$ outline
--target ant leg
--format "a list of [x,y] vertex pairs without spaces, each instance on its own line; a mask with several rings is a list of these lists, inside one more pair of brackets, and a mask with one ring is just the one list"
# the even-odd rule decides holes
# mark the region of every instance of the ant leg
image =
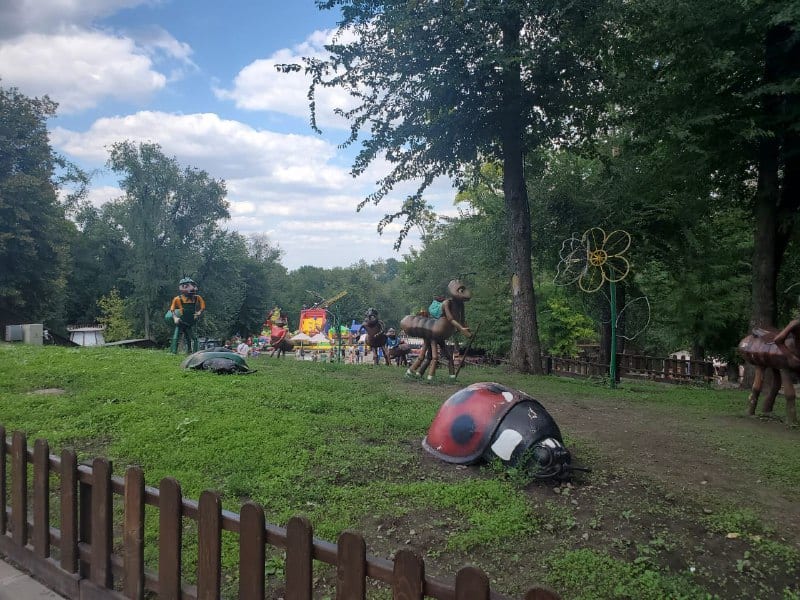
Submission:
[[754,416],[763,383],[764,375],[764,367],[755,367],[755,374],[753,383],[748,400],[748,414]]
[[792,425],[798,425],[796,407],[796,395],[791,372],[787,370],[781,370],[784,394],[786,402],[786,408],[787,424]]
[[771,413],[774,407],[774,403],[781,386],[782,378],[779,369],[774,368],[770,369],[772,378],[769,392],[763,403],[763,413]]
[[439,350],[439,344],[432,340],[431,347],[431,359],[430,370],[428,376],[428,381],[433,379],[438,366]]

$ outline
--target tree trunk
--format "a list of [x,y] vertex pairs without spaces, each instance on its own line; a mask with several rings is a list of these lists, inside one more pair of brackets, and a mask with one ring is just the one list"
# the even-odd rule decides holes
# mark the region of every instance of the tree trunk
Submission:
[[[783,131],[777,130],[760,141],[758,157],[758,179],[754,205],[754,246],[752,276],[752,289],[751,326],[775,327],[777,316],[777,287],[778,266],[783,258],[779,248],[779,209],[781,201],[780,172],[781,142]],[[776,85],[785,71],[785,47],[787,31],[785,26],[776,26],[767,31],[765,47],[764,85]],[[782,99],[779,94],[764,94],[762,110],[765,123],[780,123]],[[743,385],[751,386],[754,374],[752,366],[746,365]]]
[[509,256],[511,280],[512,307],[511,311],[512,335],[510,360],[512,368],[520,372],[543,374],[531,259],[531,221],[529,203],[524,176],[524,148],[522,140],[522,89],[520,63],[516,59],[519,55],[519,39],[522,23],[518,11],[511,10],[502,23],[503,39],[503,48],[507,61],[503,68],[503,113],[500,133],[503,157],[503,182],[509,244]]
[[145,331],[144,337],[147,339],[151,339],[150,332],[150,320],[149,307],[146,307],[144,311],[144,333]]

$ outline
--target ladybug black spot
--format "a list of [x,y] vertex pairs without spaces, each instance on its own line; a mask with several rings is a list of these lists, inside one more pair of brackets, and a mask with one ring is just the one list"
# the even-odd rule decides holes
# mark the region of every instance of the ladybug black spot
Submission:
[[466,444],[470,441],[476,431],[476,424],[471,415],[463,414],[455,418],[451,426],[451,437],[456,443],[461,445]]

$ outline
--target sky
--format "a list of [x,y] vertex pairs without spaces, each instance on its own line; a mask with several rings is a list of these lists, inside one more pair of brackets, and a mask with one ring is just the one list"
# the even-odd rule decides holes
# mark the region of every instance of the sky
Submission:
[[[378,160],[356,180],[349,173],[358,147],[338,148],[348,135],[347,123],[332,110],[352,105],[342,90],[328,90],[318,97],[318,118],[323,134],[311,130],[307,94],[310,79],[302,72],[283,74],[274,65],[299,62],[303,56],[321,56],[340,16],[337,10],[320,11],[313,0],[15,0],[0,0],[0,87],[16,87],[27,96],[48,96],[59,104],[57,115],[48,122],[53,149],[93,175],[89,200],[97,206],[121,195],[118,176],[107,169],[108,148],[117,141],[154,142],[183,166],[199,168],[226,182],[231,218],[220,225],[243,234],[264,234],[283,251],[282,263],[291,271],[305,265],[327,268],[351,266],[361,260],[402,259],[411,247],[419,246],[419,237],[413,229],[398,253],[392,249],[401,225],[389,226],[379,236],[376,226],[385,213],[394,212],[415,188],[412,182],[399,187],[377,206],[369,205],[357,212],[357,204],[376,188],[375,182],[390,171],[387,163]],[[438,180],[425,197],[439,214],[454,215],[454,190],[448,181]]]

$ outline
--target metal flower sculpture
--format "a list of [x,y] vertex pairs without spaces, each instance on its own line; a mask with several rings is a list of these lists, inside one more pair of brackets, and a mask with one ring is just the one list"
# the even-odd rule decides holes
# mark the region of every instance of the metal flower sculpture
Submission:
[[631,244],[631,237],[629,233],[623,230],[615,230],[607,235],[603,229],[595,227],[585,232],[581,240],[586,252],[586,267],[578,279],[578,284],[583,291],[590,293],[598,291],[605,282],[616,283],[624,279],[630,270],[629,262],[623,255],[629,248]]
[[577,283],[584,292],[591,293],[598,291],[605,282],[619,282],[627,276],[630,268],[629,262],[623,255],[631,246],[631,235],[623,230],[616,230],[607,235],[603,229],[596,227],[588,230],[581,236],[574,234],[562,243],[555,282],[562,285]]
[[[561,260],[558,266],[555,282],[566,285],[576,282],[582,291],[592,293],[599,291],[605,283],[609,282],[611,319],[611,347],[616,348],[616,325],[617,317],[615,284],[623,280],[629,273],[630,265],[624,254],[631,246],[631,235],[623,230],[615,230],[608,234],[601,228],[595,227],[588,230],[579,238],[574,234],[563,242],[560,253]],[[611,352],[610,368],[611,386],[615,386],[616,376],[616,352]]]

